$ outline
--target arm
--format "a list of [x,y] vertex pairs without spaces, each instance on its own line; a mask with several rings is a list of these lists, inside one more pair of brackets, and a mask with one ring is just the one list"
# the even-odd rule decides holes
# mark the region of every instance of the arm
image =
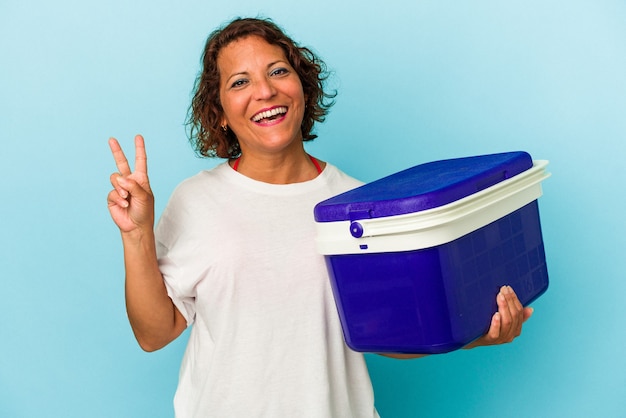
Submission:
[[120,230],[123,244],[126,279],[125,287],[127,312],[132,329],[139,344],[145,351],[154,351],[160,349],[179,336],[186,327],[186,322],[169,297],[158,265],[154,232],[154,200],[149,184],[147,172],[147,160],[143,138],[136,135],[135,142],[136,156],[135,171],[131,172],[128,162],[117,140],[111,138],[109,142],[119,172],[111,175],[111,182],[114,188],[108,195],[108,207],[114,221]]
[[[524,308],[513,290],[510,286],[503,286],[496,297],[498,307],[498,311],[492,317],[490,327],[487,333],[467,345],[462,349],[471,349],[481,346],[496,345],[510,343],[521,334],[523,323],[531,317],[533,309],[529,307]],[[427,354],[407,354],[381,353],[381,355],[397,359],[411,359],[424,357]]]

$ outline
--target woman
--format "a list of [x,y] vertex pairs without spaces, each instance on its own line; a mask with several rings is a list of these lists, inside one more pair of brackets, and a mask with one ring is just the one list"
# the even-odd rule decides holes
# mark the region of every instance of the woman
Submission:
[[[140,346],[147,351],[158,350],[179,336],[187,326],[193,324],[182,365],[175,401],[176,414],[180,417],[216,416],[221,417],[377,417],[371,383],[362,354],[351,351],[344,343],[323,257],[315,253],[312,209],[316,203],[361,184],[331,165],[306,154],[302,141],[313,139],[313,122],[323,120],[333,97],[323,92],[324,66],[308,49],[299,47],[268,19],[237,19],[210,35],[205,48],[202,73],[197,82],[190,115],[191,135],[200,155],[228,158],[228,162],[190,178],[176,188],[154,232],[154,205],[147,174],[146,154],[142,136],[135,137],[136,154],[135,171],[131,169],[116,139],[109,141],[119,172],[110,177],[114,188],[108,195],[109,209],[122,234],[126,274],[126,297],[129,320]],[[510,288],[503,288],[498,297],[499,312],[494,315],[490,331],[471,346],[508,343],[520,334],[522,324],[532,312],[523,308]]]

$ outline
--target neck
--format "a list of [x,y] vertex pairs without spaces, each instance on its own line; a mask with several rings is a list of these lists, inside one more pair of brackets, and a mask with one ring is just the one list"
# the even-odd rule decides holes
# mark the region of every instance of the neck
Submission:
[[297,183],[311,180],[317,177],[323,168],[325,163],[315,160],[306,153],[302,147],[301,152],[287,155],[283,155],[271,154],[262,156],[258,155],[254,156],[249,153],[243,152],[241,157],[237,160],[233,160],[229,163],[234,169],[244,175],[255,180],[273,184],[286,184]]

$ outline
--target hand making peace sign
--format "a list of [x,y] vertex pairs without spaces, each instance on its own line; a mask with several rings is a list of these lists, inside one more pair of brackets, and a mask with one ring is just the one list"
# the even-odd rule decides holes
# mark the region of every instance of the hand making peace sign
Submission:
[[128,161],[121,147],[115,138],[110,138],[109,143],[118,171],[112,174],[110,178],[113,189],[108,195],[108,207],[113,220],[122,232],[131,232],[137,230],[147,229],[152,230],[154,226],[154,198],[150,188],[147,170],[147,159],[144,141],[142,135],[136,135],[135,140],[135,172],[131,171]]

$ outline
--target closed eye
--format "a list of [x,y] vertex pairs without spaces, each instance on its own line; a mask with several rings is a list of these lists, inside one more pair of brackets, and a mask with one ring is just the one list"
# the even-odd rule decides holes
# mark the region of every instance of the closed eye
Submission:
[[282,75],[290,73],[288,72],[290,71],[286,68],[280,67],[271,71],[270,75],[273,76],[278,76]]
[[242,87],[249,82],[248,81],[247,79],[237,79],[231,84],[231,88],[238,88]]

